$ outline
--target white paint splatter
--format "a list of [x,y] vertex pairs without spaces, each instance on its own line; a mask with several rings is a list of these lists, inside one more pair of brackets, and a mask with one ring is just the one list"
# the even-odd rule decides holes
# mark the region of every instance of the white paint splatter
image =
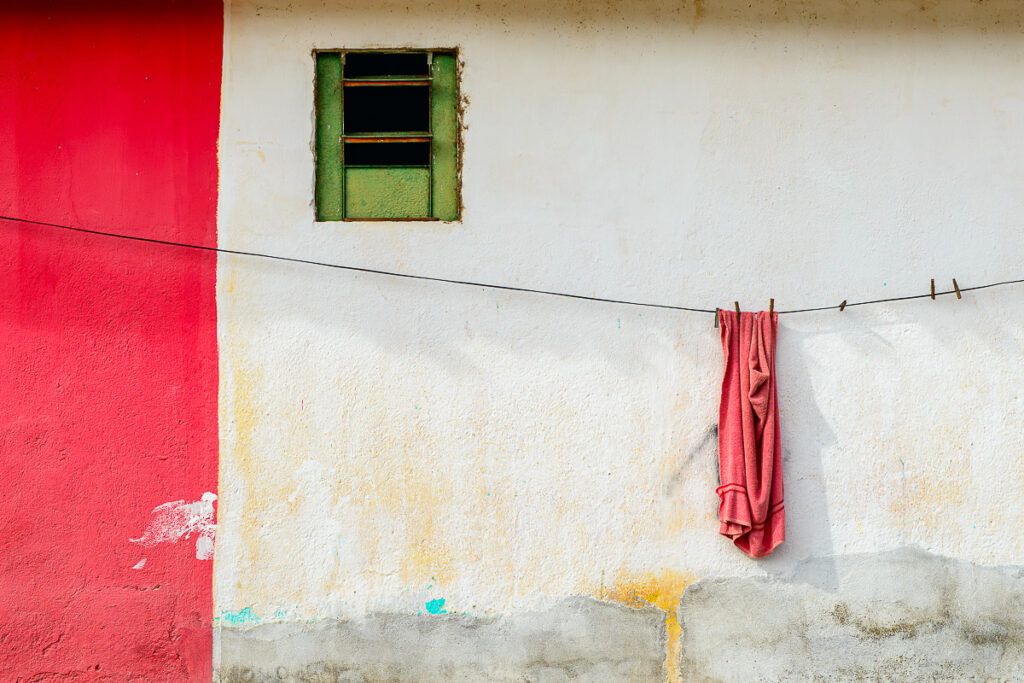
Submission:
[[146,562],[146,558],[144,558],[141,560],[135,565],[131,568],[137,570],[143,568]]
[[[176,543],[183,537],[188,538],[194,533],[198,534],[196,541],[196,558],[203,560],[212,559],[216,529],[213,503],[218,497],[214,494],[206,491],[199,501],[187,503],[183,500],[169,502],[156,507],[152,512],[153,518],[141,537],[129,540],[145,547],[150,547],[162,542]],[[134,568],[140,568],[144,561]]]

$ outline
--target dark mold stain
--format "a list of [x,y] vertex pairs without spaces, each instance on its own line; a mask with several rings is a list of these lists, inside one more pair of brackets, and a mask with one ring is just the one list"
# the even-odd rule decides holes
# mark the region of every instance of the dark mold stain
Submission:
[[898,635],[909,638],[916,636],[918,629],[934,625],[928,619],[917,622],[899,622],[884,626],[864,621],[856,618],[851,615],[849,607],[845,602],[839,602],[830,613],[838,624],[844,626],[852,626],[859,630],[864,636],[873,639],[879,639],[892,637]]

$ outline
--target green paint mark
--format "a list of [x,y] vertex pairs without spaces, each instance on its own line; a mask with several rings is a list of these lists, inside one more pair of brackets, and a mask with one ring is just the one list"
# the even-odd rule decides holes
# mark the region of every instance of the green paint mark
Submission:
[[221,621],[234,625],[256,624],[260,623],[261,619],[253,613],[251,607],[247,607],[237,612],[222,611],[220,618]]
[[448,612],[444,609],[445,600],[443,597],[438,599],[432,600],[425,603],[425,607],[429,613],[434,615],[445,614]]

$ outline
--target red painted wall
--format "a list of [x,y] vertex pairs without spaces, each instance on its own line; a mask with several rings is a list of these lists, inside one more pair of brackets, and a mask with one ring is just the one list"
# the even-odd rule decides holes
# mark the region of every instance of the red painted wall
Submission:
[[[217,386],[215,264],[214,256],[0,221],[0,681],[125,680],[155,681],[210,680],[213,562],[195,559],[195,538],[145,549],[128,540],[142,535],[155,505],[179,499],[198,500],[205,491],[216,492],[217,442]],[[216,244],[216,160],[222,44],[222,8],[219,2],[48,2],[29,0],[20,3],[0,2],[0,214],[182,241]],[[148,560],[142,569],[131,569],[143,556]]]

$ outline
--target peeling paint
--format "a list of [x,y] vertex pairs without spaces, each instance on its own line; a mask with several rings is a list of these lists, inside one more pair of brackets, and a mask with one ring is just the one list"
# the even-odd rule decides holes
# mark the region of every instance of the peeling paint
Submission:
[[156,507],[152,512],[153,517],[141,537],[129,540],[144,547],[151,547],[160,543],[176,543],[182,538],[187,539],[196,534],[195,547],[196,559],[205,560],[212,559],[216,532],[214,517],[215,512],[213,503],[218,497],[214,494],[206,491],[199,501],[187,503],[183,500],[169,502]]

